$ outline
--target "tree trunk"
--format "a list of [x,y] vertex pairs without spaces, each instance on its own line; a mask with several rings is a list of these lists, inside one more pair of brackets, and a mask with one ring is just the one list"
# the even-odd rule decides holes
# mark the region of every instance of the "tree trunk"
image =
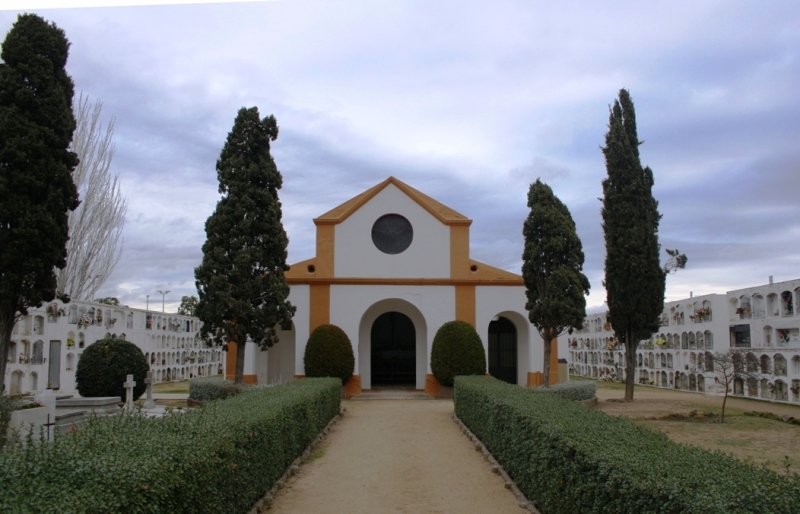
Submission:
[[246,340],[240,344],[237,337],[234,342],[235,342],[237,350],[236,360],[235,377],[235,384],[243,384],[243,377],[245,354],[245,350]]
[[721,412],[720,423],[724,423],[725,411],[725,409],[728,393],[727,383],[726,386],[726,390],[724,395],[722,407]]
[[550,360],[552,349],[552,336],[551,338],[552,331],[549,329],[545,329],[542,334],[541,333],[544,343],[544,354],[543,377],[543,387],[549,387],[550,383]]
[[634,342],[631,330],[628,330],[626,336],[625,347],[626,361],[625,394],[624,401],[633,401],[634,397],[635,376],[636,362],[636,349],[638,345],[638,341]]
[[5,376],[8,356],[10,349],[10,343],[11,335],[16,319],[16,311],[11,308],[8,302],[2,302],[0,309],[0,396],[6,391]]

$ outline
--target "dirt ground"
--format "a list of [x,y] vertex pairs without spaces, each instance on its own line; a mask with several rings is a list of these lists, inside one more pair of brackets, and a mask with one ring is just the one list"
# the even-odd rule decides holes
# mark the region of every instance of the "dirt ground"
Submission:
[[301,473],[292,478],[275,499],[271,513],[455,513],[496,514],[524,512],[499,476],[492,473],[490,466],[452,421],[453,403],[449,400],[370,400],[366,401],[343,401],[346,412],[327,437],[323,444],[301,468]]
[[763,465],[784,474],[788,463],[790,472],[800,472],[800,426],[757,417],[743,416],[744,412],[756,411],[800,418],[800,407],[735,397],[727,399],[725,423],[688,421],[646,420],[644,418],[665,416],[674,413],[686,415],[696,409],[698,413],[711,412],[718,416],[721,410],[723,397],[665,389],[636,386],[633,402],[608,401],[623,398],[624,390],[622,384],[598,382],[597,394],[599,402],[596,408],[612,415],[626,416],[654,430],[662,431],[675,441],[711,450],[717,450],[732,454],[742,460],[758,465]]

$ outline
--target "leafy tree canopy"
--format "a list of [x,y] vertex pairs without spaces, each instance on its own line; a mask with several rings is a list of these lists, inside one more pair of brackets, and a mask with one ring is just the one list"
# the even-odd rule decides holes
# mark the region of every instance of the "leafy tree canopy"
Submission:
[[[270,143],[278,137],[278,125],[273,115],[260,119],[257,107],[240,109],[217,162],[219,189],[222,197],[206,223],[207,240],[203,247],[203,262],[194,270],[199,297],[196,314],[203,323],[202,336],[209,335],[218,343],[232,342],[242,346],[249,338],[264,350],[279,342],[275,326],[293,316],[295,308],[288,300],[289,289],[285,277],[288,239],[282,225],[282,215],[278,192],[282,185],[282,177],[270,154]],[[236,381],[240,383],[244,364],[244,350],[237,353]]]
[[641,166],[638,147],[641,143],[638,139],[634,106],[628,90],[622,89],[610,112],[608,131],[605,138],[606,145],[603,149],[608,176],[602,183],[604,192],[602,214],[606,245],[605,276],[604,284],[607,291],[608,318],[617,336],[626,347],[626,400],[633,400],[636,349],[640,340],[648,338],[659,329],[659,317],[663,310],[666,273],[685,266],[687,258],[677,250],[667,250],[671,258],[663,268],[660,263],[658,229],[661,216],[658,211],[658,203],[652,195],[654,181],[652,169]]
[[191,316],[195,316],[197,307],[199,301],[197,297],[193,296],[183,296],[180,305],[178,309],[178,314],[183,315]]
[[588,279],[582,272],[584,256],[574,221],[566,205],[557,198],[550,187],[538,179],[530,187],[528,195],[528,205],[530,213],[523,226],[525,241],[522,272],[526,287],[527,307],[530,322],[536,327],[544,341],[544,383],[549,386],[549,372],[551,341],[569,329],[581,327],[585,316],[586,296],[591,288]]
[[72,109],[73,83],[65,69],[70,44],[61,29],[32,13],[19,16],[2,45],[0,72],[0,382],[4,379],[11,332],[18,316],[27,314],[27,309],[52,300],[56,297],[56,282],[55,269],[62,269],[66,263],[66,244],[68,237],[67,214],[78,206],[78,194],[71,175],[78,162],[76,154],[68,150],[75,126]]

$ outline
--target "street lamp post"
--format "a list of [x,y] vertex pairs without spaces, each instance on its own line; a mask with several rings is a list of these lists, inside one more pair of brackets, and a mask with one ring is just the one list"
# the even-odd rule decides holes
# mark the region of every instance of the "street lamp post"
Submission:
[[165,301],[165,295],[171,292],[170,291],[170,290],[163,291],[161,290],[157,290],[158,293],[162,294],[162,313],[166,312],[165,311],[164,303]]
[[146,295],[146,306],[147,304],[146,310],[149,311],[149,296],[151,295]]

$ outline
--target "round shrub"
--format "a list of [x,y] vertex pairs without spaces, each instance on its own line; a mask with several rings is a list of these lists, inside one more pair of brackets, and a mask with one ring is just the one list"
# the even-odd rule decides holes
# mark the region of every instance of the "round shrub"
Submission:
[[354,372],[355,362],[352,346],[348,337],[342,329],[335,325],[320,325],[312,333],[305,348],[304,361],[306,377],[333,377],[340,378],[343,385],[351,378]]
[[76,384],[78,392],[84,397],[99,397],[118,396],[124,401],[126,397],[126,391],[123,385],[127,378],[127,374],[132,374],[136,385],[133,390],[134,400],[138,399],[144,392],[146,388],[145,379],[149,368],[145,356],[137,346],[130,342],[117,338],[108,338],[97,341],[86,348],[79,360],[76,371]]
[[474,327],[465,321],[450,321],[441,326],[434,337],[431,350],[431,369],[438,382],[446,387],[453,387],[454,376],[467,375],[484,375],[486,371],[486,357],[483,345]]

